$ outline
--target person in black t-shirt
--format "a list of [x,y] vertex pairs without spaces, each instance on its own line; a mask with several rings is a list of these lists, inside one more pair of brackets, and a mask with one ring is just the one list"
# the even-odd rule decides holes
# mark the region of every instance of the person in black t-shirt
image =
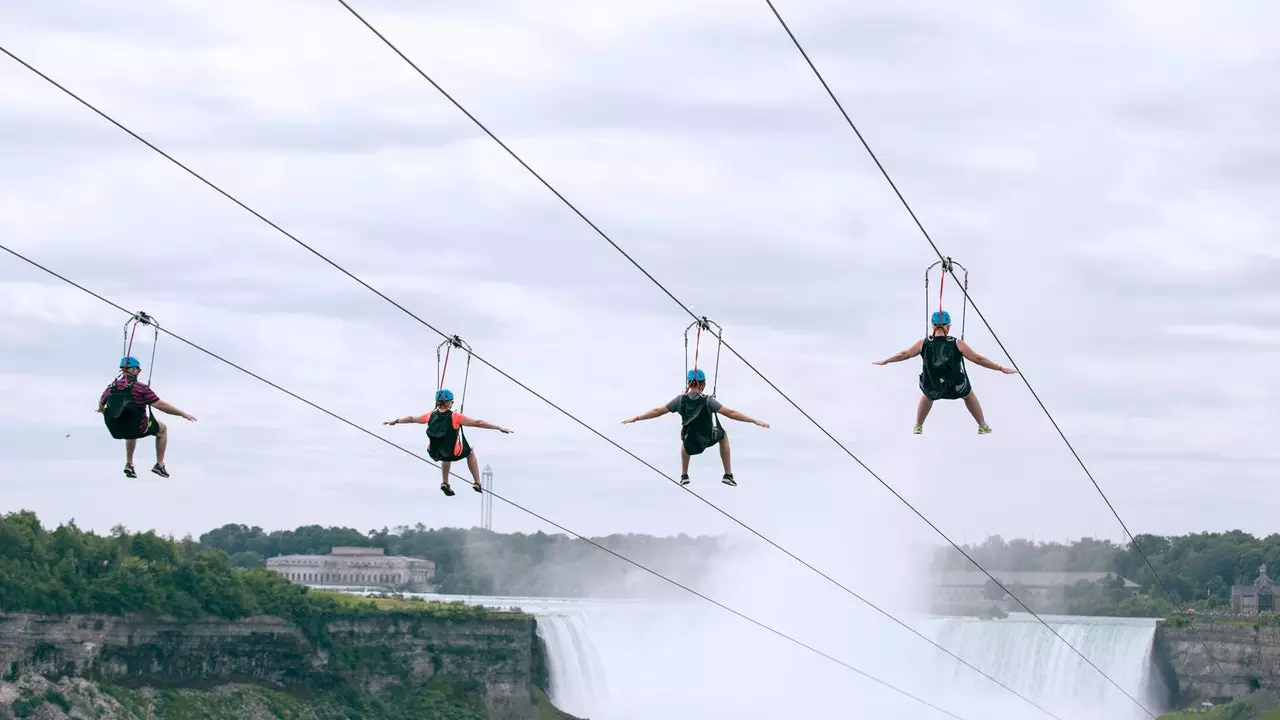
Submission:
[[914,434],[922,434],[923,425],[936,399],[963,399],[967,408],[978,424],[978,434],[989,434],[992,430],[986,423],[981,405],[972,389],[963,361],[967,359],[980,366],[1007,374],[1016,374],[1017,370],[996,364],[975,352],[963,341],[949,335],[951,320],[948,311],[933,312],[931,319],[933,327],[931,336],[917,341],[909,348],[886,359],[872,363],[878,365],[903,361],[918,355],[922,356],[923,368],[919,382],[922,395],[918,405]]

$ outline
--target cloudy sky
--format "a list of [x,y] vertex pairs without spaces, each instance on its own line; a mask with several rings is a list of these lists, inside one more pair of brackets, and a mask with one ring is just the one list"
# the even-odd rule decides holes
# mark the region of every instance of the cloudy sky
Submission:
[[[1280,394],[1264,370],[1280,358],[1280,243],[1276,242],[1280,55],[1265,32],[1278,18],[1268,4],[1132,1],[1051,6],[998,1],[962,8],[934,2],[779,1],[779,5],[941,247],[972,270],[971,291],[986,315],[1134,532],[1274,531],[1278,455],[1268,440]],[[980,437],[959,403],[939,404],[922,437],[911,436],[918,364],[872,367],[924,331],[921,275],[933,253],[763,3],[594,0],[443,2],[364,0],[355,6],[685,302],[721,323],[736,348],[953,538],[1122,536],[1119,526],[1019,379],[972,369],[994,435]],[[677,422],[670,418],[624,427],[618,422],[670,399],[681,387],[683,312],[337,3],[139,0],[125,5],[78,1],[0,5],[0,43],[446,332],[460,334],[485,358],[674,477],[678,472]],[[381,428],[380,421],[429,409],[440,338],[7,58],[0,58],[0,238],[16,250],[394,441],[423,452],[421,427]],[[138,481],[121,476],[122,451],[92,411],[119,358],[122,314],[7,256],[0,258],[0,367],[10,398],[1,408],[0,506],[102,529],[115,524],[195,535],[220,523],[471,526],[479,520],[478,495],[441,496],[437,471],[174,341],[161,339],[153,387],[200,422],[171,419],[170,481],[147,474],[153,451],[140,447]],[[517,432],[470,435],[502,494],[580,532],[726,533],[731,522],[492,371],[473,364],[466,410]],[[718,395],[727,405],[772,423],[769,431],[727,421],[740,487],[724,488],[712,454],[695,459],[693,489],[783,542],[818,524],[876,526],[906,544],[938,538],[740,361],[724,358]],[[494,522],[501,531],[550,528],[498,502]],[[970,311],[967,337],[980,353],[1009,364]]]

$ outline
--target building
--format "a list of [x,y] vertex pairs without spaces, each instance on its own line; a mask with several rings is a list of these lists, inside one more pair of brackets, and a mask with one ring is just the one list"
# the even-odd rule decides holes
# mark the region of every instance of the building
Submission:
[[333,547],[329,555],[286,555],[267,559],[267,568],[294,583],[309,585],[380,587],[398,591],[427,592],[432,589],[430,583],[434,575],[434,563],[426,559],[398,556],[386,556],[382,548],[364,547]]
[[[1108,572],[1029,572],[991,571],[1001,584],[1033,608],[1062,609],[1066,604],[1066,588],[1080,583],[1119,582],[1127,594],[1136,596],[1142,588],[1136,583]],[[988,607],[1009,598],[985,573],[978,571],[956,571],[940,573],[934,581],[934,606],[936,612],[957,611],[978,607]]]
[[1273,583],[1267,574],[1267,566],[1264,564],[1259,567],[1259,574],[1252,585],[1242,586],[1233,586],[1231,596],[1232,609],[1233,613],[1243,615],[1255,615],[1261,612],[1272,612],[1276,610]]

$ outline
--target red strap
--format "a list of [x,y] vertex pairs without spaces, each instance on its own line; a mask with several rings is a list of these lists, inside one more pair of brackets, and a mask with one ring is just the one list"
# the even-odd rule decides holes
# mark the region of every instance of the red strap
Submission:
[[696,338],[695,347],[695,362],[693,368],[696,371],[698,367],[699,354],[700,350],[700,339],[702,327],[699,322]]
[[946,270],[945,265],[941,270],[939,288],[938,312],[942,312],[942,302],[944,285],[945,285]]
[[128,344],[125,355],[127,357],[131,356],[131,351],[134,337],[138,323],[135,321],[131,330]]

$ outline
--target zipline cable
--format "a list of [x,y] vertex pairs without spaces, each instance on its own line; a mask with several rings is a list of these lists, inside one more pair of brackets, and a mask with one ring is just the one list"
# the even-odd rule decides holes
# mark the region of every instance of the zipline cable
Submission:
[[[1130,541],[1177,609],[1181,613],[1181,603],[1157,570],[1094,476],[1003,343],[976,303],[969,295],[966,282],[963,289],[967,304],[971,304],[979,318],[1014,368],[1033,397],[1109,509],[1118,521]],[[885,168],[851,118],[836,95],[771,0],[763,0],[767,5],[818,80],[910,216],[914,223],[933,250],[945,264],[947,260]],[[1217,659],[1213,656],[1207,643],[1195,629],[1193,621],[1190,626],[1212,661],[1224,678],[1230,678]],[[944,265],[957,281],[954,270]]]
[[[633,566],[755,625],[814,653],[867,679],[956,720],[965,720],[957,715],[812,646],[724,604],[690,587],[535,512],[486,488],[485,492],[514,508],[521,511],[618,558]],[[165,328],[159,330],[180,342],[253,378],[383,443],[434,467],[440,467],[436,463],[341,416]],[[0,243],[1,250],[127,314],[132,314],[120,305],[19,253]],[[465,482],[461,475],[451,472],[452,476]]]
[[[695,320],[700,317],[694,312],[624,250],[607,234],[526,162],[495,134],[350,5],[346,0],[336,0],[361,23],[494,141],[602,238],[611,245],[665,294]],[[733,346],[726,342],[725,347],[881,484],[1024,609],[1043,624],[1056,637],[1104,677],[1123,694],[1154,718],[1156,714],[1147,708],[1046,622],[1002,583],[886,482],[873,471],[757,368],[743,357]]]
[[[1062,720],[991,675],[975,666],[792,552],[696,492],[680,483],[647,461],[641,458],[552,401],[478,355],[468,351],[468,362],[473,358],[544,402],[581,426],[678,487],[755,536],[828,581],[835,586],[957,661],[1052,717]],[[65,87],[1,46],[0,51],[7,55],[60,90],[185,171],[235,204],[352,279],[421,324],[447,340],[457,338],[443,332],[264,216]],[[733,352],[742,359],[727,343],[722,343]],[[1000,584],[994,577],[987,573],[992,580]]]

